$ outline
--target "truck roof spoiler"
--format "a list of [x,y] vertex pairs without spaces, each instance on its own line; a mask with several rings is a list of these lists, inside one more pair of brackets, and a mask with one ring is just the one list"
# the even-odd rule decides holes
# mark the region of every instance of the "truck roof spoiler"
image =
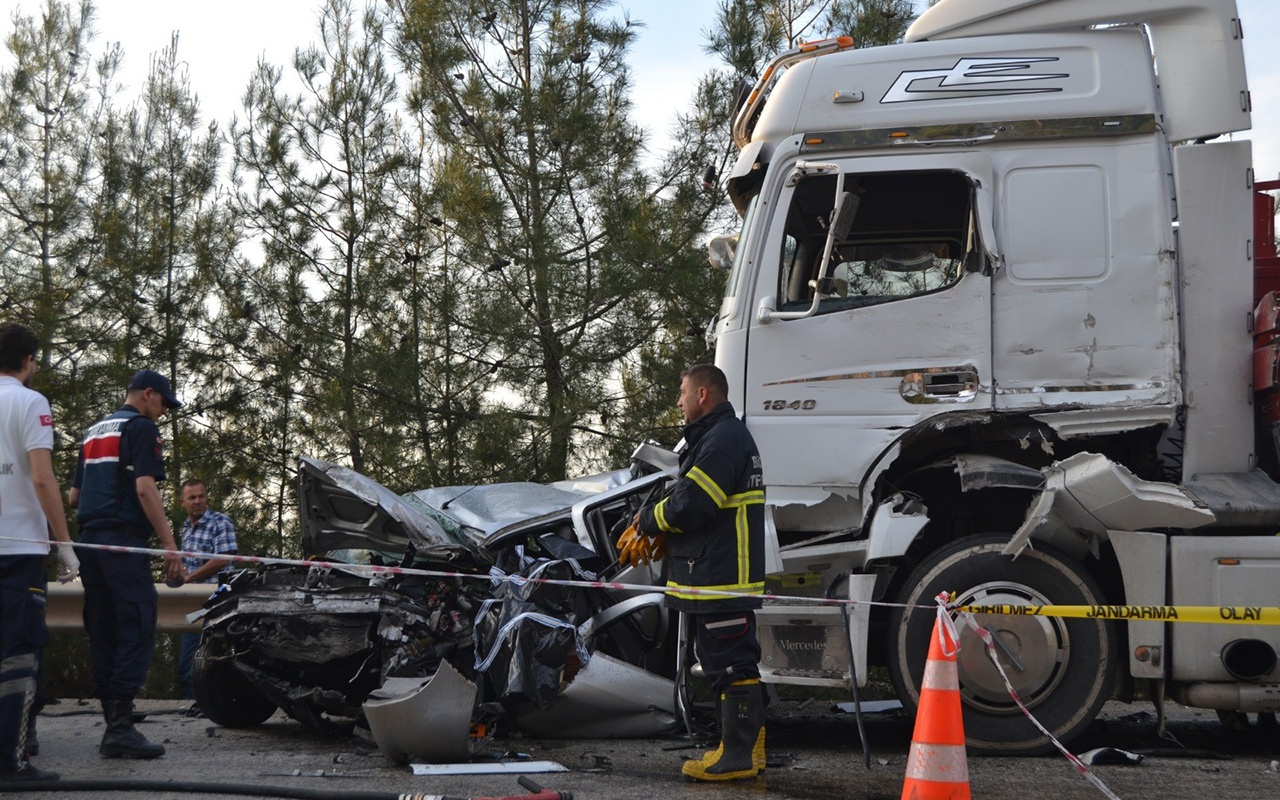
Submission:
[[915,20],[904,37],[904,42],[1084,29],[1109,25],[1126,24],[1146,26],[1155,56],[1163,108],[1165,133],[1169,141],[1188,141],[1251,128],[1251,104],[1247,87],[1242,43],[1243,33],[1234,0],[1169,0],[1157,4],[1147,0],[987,0],[981,3],[942,0]]

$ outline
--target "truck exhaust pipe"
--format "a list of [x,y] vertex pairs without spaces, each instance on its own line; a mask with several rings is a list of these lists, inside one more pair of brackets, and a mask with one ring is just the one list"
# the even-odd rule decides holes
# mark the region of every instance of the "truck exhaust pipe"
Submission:
[[1232,684],[1210,683],[1177,684],[1169,689],[1169,697],[1189,707],[1222,710],[1234,710],[1248,713],[1275,712],[1280,711],[1280,684],[1270,683],[1248,683]]
[[1272,673],[1277,666],[1277,655],[1272,646],[1266,642],[1255,639],[1236,639],[1225,645],[1220,654],[1221,661],[1229,674],[1238,680],[1248,682],[1256,681]]

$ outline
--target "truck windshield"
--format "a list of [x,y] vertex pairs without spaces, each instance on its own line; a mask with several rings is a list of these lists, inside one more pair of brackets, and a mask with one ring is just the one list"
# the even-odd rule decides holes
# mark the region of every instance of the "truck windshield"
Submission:
[[[845,186],[860,199],[849,234],[832,251],[833,266],[827,272],[833,279],[832,295],[821,300],[819,314],[898,300],[946,289],[960,280],[969,257],[972,190],[965,175],[949,171],[848,174]],[[834,196],[834,177],[822,175],[801,181],[792,195],[780,259],[779,290],[782,311],[808,308],[814,292],[809,283],[818,277]]]

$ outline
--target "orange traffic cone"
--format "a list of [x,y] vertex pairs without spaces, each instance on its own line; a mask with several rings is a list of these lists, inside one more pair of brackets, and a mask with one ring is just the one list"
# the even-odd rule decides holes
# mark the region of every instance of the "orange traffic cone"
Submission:
[[955,653],[958,648],[947,626],[935,622],[923,678],[901,800],[970,800],[970,794],[958,678]]

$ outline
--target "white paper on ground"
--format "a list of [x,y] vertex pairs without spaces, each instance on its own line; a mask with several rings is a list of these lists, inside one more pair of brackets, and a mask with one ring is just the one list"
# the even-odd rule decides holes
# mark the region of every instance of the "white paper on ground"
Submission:
[[515,762],[484,762],[431,764],[417,763],[411,764],[412,774],[426,776],[472,774],[518,774],[568,771],[567,767],[552,761],[519,761]]

